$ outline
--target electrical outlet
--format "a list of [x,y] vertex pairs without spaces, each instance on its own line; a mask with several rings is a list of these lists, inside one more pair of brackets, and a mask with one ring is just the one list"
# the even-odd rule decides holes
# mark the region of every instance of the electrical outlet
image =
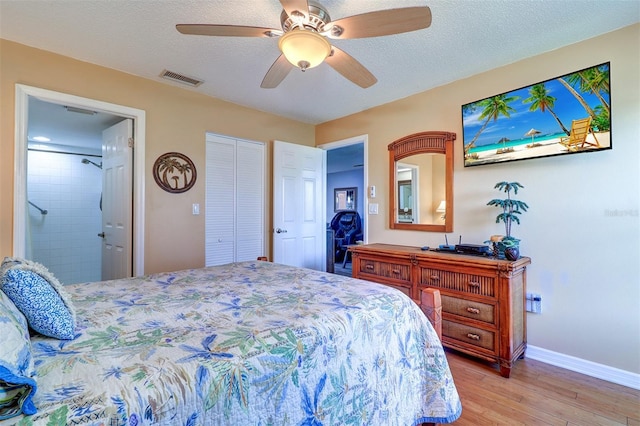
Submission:
[[378,214],[378,204],[376,203],[370,203],[369,206],[368,211],[369,209],[369,214]]
[[537,313],[541,313],[541,299],[542,301],[541,295],[538,294],[528,293],[526,295],[526,311],[528,312]]

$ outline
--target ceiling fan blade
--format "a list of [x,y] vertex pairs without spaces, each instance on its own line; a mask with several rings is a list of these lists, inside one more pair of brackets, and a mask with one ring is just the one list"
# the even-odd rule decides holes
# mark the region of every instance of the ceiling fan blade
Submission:
[[295,16],[294,12],[298,12],[303,15],[305,20],[309,19],[308,18],[308,4],[307,0],[280,0],[280,2],[288,16],[293,17]]
[[270,28],[266,28],[245,26],[227,25],[205,24],[179,24],[175,27],[180,33],[190,35],[220,36],[239,37],[271,37],[281,35],[283,31]]
[[261,88],[275,88],[281,83],[291,70],[293,66],[286,58],[282,53],[272,65],[266,74],[261,84]]
[[[430,8],[426,6],[419,6],[417,7],[411,7],[376,11],[343,18],[331,22],[331,27],[326,33],[327,36],[334,39],[349,39],[382,36],[408,32],[426,28],[431,25],[432,17]],[[341,34],[332,28],[337,26],[342,28]]]
[[328,64],[343,76],[354,83],[363,88],[368,88],[377,82],[376,77],[364,67],[361,63],[345,52],[334,46],[332,46],[332,54],[324,60],[328,63]]

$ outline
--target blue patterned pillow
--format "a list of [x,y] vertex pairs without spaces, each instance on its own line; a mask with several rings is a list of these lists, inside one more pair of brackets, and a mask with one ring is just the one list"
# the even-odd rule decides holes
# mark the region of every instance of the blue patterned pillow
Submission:
[[0,336],[2,336],[2,343],[0,347],[0,421],[22,414],[30,415],[36,413],[36,408],[31,400],[37,389],[35,372],[27,323],[24,316],[4,293],[0,290]]
[[73,308],[61,285],[44,266],[30,261],[15,262],[5,269],[2,279],[1,288],[24,315],[32,329],[44,335],[60,339],[73,339],[75,335],[76,322]]

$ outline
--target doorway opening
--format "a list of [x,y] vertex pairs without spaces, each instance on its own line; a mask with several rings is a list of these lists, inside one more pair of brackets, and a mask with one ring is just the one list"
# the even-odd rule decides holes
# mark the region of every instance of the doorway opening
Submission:
[[[24,85],[16,85],[16,135],[14,156],[15,170],[14,195],[14,221],[13,256],[25,258],[30,250],[30,216],[35,216],[36,220],[48,220],[53,222],[51,210],[40,206],[36,209],[28,197],[30,186],[27,182],[38,183],[29,173],[30,156],[56,155],[59,160],[70,165],[67,171],[71,179],[80,180],[83,174],[99,174],[100,170],[91,164],[100,165],[100,155],[101,147],[94,146],[74,147],[72,141],[74,132],[71,125],[60,130],[66,132],[66,136],[62,137],[67,143],[61,143],[55,147],[40,145],[32,138],[39,135],[31,133],[39,130],[37,118],[32,114],[39,108],[64,108],[78,115],[101,114],[111,120],[133,119],[134,125],[135,152],[133,166],[133,187],[129,189],[133,194],[133,229],[130,236],[133,252],[133,268],[132,275],[144,275],[144,175],[145,147],[145,112],[141,110]],[[64,237],[71,237],[71,230],[67,233]],[[46,189],[41,185],[35,187],[41,190]],[[54,178],[59,184],[62,179]],[[47,209],[47,215],[41,214]],[[74,172],[80,176],[73,176]],[[54,241],[53,245],[59,244]]]
[[[336,189],[355,188],[355,215],[349,215],[353,220],[352,225],[354,229],[358,228],[358,235],[352,243],[356,240],[366,242],[368,225],[365,212],[368,208],[367,180],[367,149],[368,139],[366,135],[346,139],[325,144],[318,147],[327,150],[326,201],[327,233],[327,271],[343,275],[351,276],[351,258],[349,253],[345,251],[345,244],[344,237],[340,234],[344,229],[333,229],[340,226],[338,214],[343,216],[346,220],[347,216],[337,208],[334,198]],[[332,227],[332,221],[337,225]]]

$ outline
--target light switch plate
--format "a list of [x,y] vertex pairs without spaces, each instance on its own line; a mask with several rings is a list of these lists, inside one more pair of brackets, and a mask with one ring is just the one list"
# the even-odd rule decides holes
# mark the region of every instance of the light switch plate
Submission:
[[369,214],[378,214],[378,204],[376,203],[370,203],[369,206],[368,211],[369,209]]
[[200,213],[200,205],[198,203],[194,203],[192,206],[192,214],[195,215],[199,215]]

